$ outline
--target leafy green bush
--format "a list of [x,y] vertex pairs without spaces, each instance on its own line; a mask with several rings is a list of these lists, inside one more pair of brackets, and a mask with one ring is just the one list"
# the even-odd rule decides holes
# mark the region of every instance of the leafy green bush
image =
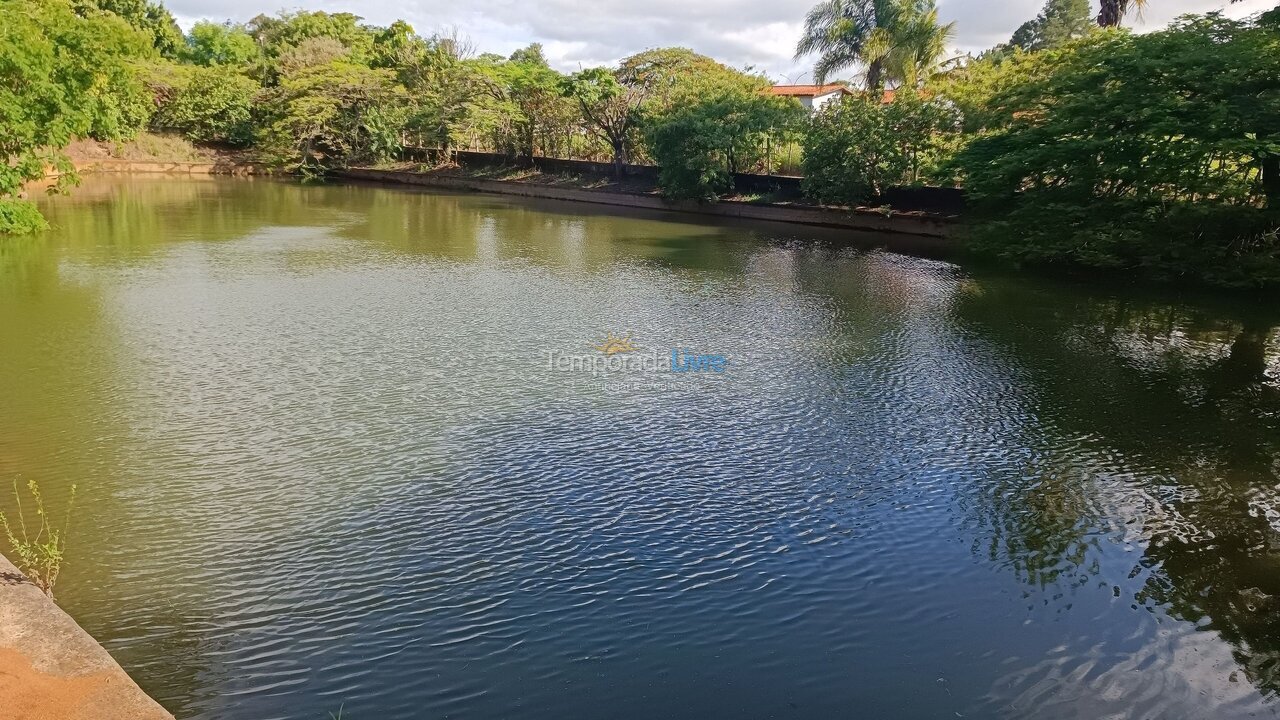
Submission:
[[396,84],[392,71],[355,64],[344,59],[304,68],[281,78],[280,84],[269,93],[271,110],[261,149],[268,160],[282,167],[307,172],[326,167],[340,166],[361,162],[380,162],[391,158],[399,147],[399,133],[405,122],[407,100],[403,86]]
[[192,141],[247,145],[254,139],[254,116],[255,100],[262,88],[254,79],[220,67],[194,67],[189,69],[169,96],[163,99],[152,126],[158,129],[176,130]]
[[763,162],[769,134],[782,132],[797,121],[803,111],[794,100],[765,95],[753,90],[731,89],[704,100],[673,108],[659,119],[650,121],[646,133],[650,152],[660,168],[659,185],[664,195],[671,198],[711,201],[733,188],[732,175],[746,170]]
[[1191,281],[1236,288],[1280,286],[1280,219],[1264,209],[1211,203],[1180,202],[1161,205],[1131,199],[1086,205],[1040,191],[1034,191],[997,215],[987,217],[972,229],[969,246],[980,253],[998,256],[1019,265],[1035,266],[1068,265],[1119,271],[1136,270],[1158,281]]
[[877,102],[858,97],[827,104],[813,119],[803,139],[802,186],[805,195],[815,201],[836,204],[860,204],[878,192],[886,180],[900,178],[904,169],[903,159],[890,132],[886,114]]
[[216,23],[209,21],[199,21],[194,24],[179,54],[184,61],[197,65],[208,66],[228,65],[233,66],[245,66],[257,61],[261,55],[261,51],[251,35],[244,28],[228,23]]
[[0,198],[0,235],[7,234],[24,234],[43,230],[48,228],[48,224],[33,203],[25,200],[5,198]]
[[936,174],[955,138],[959,121],[953,106],[923,100],[913,92],[901,91],[889,105],[864,97],[850,97],[828,104],[813,117],[803,139],[803,190],[808,197],[819,202],[854,205],[868,201],[890,185],[914,183]]
[[974,215],[974,248],[1018,262],[1135,269],[1160,278],[1195,278],[1218,285],[1276,285],[1280,279],[1280,260],[1274,234],[1280,223],[1280,31],[1211,15],[1180,20],[1167,30],[1143,35],[1104,31],[1058,51],[1040,53],[1022,81],[1005,87],[990,98],[991,111],[1002,118],[958,156]]

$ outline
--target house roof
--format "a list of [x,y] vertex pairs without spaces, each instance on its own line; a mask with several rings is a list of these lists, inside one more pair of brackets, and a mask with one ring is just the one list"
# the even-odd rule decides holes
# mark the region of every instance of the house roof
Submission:
[[837,92],[845,94],[854,94],[847,87],[837,84],[828,84],[826,85],[776,85],[771,88],[770,93],[777,96],[800,97],[812,97],[825,95]]

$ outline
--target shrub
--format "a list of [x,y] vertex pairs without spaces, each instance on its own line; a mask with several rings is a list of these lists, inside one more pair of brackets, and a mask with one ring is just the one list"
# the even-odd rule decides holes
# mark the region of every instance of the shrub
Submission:
[[1038,58],[1035,72],[995,94],[990,105],[1003,119],[986,134],[977,138],[957,157],[974,214],[974,248],[1020,262],[1138,270],[1161,279],[1192,278],[1219,286],[1280,286],[1280,261],[1275,232],[1280,225],[1280,33],[1255,24],[1212,15],[1182,19],[1166,30],[1139,36],[1118,32],[1104,32]]
[[71,486],[71,493],[62,529],[58,529],[51,522],[38,484],[34,480],[27,482],[27,488],[33,500],[35,517],[27,519],[16,479],[14,493],[17,509],[15,518],[11,520],[6,514],[0,511],[0,526],[9,542],[16,567],[36,586],[50,596],[64,561],[66,538],[77,486]]
[[1242,288],[1280,286],[1280,218],[1260,208],[1227,206],[1222,204],[1185,202],[1165,205],[1132,200],[1086,205],[1032,193],[997,216],[987,218],[972,229],[970,248],[1026,266],[1079,266],[1112,270],[1137,270],[1158,281],[1197,281],[1225,287]]
[[948,146],[956,135],[958,119],[952,105],[924,101],[913,92],[900,92],[887,106],[867,97],[850,97],[838,102],[829,103],[813,117],[803,141],[803,188],[806,196],[818,202],[855,205],[869,201],[890,185],[913,183],[935,175],[946,158]]
[[247,145],[254,140],[253,116],[255,100],[261,88],[255,80],[222,67],[192,67],[184,78],[175,78],[175,86],[162,103],[154,123],[157,128],[177,130],[192,141]]
[[803,110],[794,100],[764,95],[755,89],[730,88],[701,101],[675,108],[649,123],[647,135],[649,149],[660,168],[659,184],[664,195],[674,198],[713,201],[721,194],[733,188],[732,175],[758,165],[764,158],[767,138],[772,133],[776,134],[795,124]]
[[[61,151],[73,137],[86,135],[105,140],[129,138],[149,112],[150,100],[136,74],[136,60],[150,52],[146,37],[115,16],[101,14],[77,15],[68,3],[0,0],[0,117],[0,232],[26,232],[43,227],[31,205],[14,199],[25,182],[43,177],[50,166],[62,171],[70,170],[70,161]],[[58,181],[63,186],[72,182],[75,175],[64,173]]]

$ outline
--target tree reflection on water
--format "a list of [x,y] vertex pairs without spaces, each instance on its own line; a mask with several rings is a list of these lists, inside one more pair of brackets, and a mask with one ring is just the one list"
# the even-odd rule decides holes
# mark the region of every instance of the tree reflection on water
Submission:
[[984,521],[996,531],[990,556],[1005,559],[1032,585],[1088,581],[1099,573],[1099,527],[1143,548],[1143,556],[1122,584],[1138,606],[1164,606],[1170,614],[1221,634],[1231,644],[1250,681],[1266,693],[1280,693],[1280,344],[1276,316],[1211,306],[1175,305],[1141,297],[1082,298],[1039,292],[1043,303],[1029,302],[1024,283],[978,282],[962,294],[956,318],[1012,352],[1032,377],[1042,422],[1079,441],[1086,461],[1024,478],[995,480],[987,494]]

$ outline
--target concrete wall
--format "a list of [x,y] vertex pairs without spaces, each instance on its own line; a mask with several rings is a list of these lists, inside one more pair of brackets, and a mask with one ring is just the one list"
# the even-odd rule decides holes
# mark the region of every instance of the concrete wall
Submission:
[[[495,153],[455,151],[448,158],[463,167],[498,167],[503,166],[526,167],[549,173],[612,176],[614,171],[612,163],[535,157],[518,157]],[[963,189],[947,187],[913,187],[889,187],[881,197],[874,199],[868,204],[872,206],[888,205],[896,210],[945,214],[957,214],[963,211],[965,205]],[[802,177],[745,173],[735,173],[732,178],[737,192],[752,193],[772,193],[785,198],[801,198]],[[657,166],[627,164],[623,167],[626,177],[657,183],[660,170]],[[445,160],[437,149],[404,148],[406,158],[429,163],[438,163]]]
[[475,191],[537,198],[583,202],[644,209],[694,213],[703,215],[793,223],[936,238],[949,238],[957,225],[952,218],[921,213],[882,213],[869,209],[852,210],[727,202],[704,204],[689,202],[669,202],[655,195],[618,193],[524,183],[443,176],[412,172],[365,169],[351,169],[334,173],[337,177],[466,191]]
[[264,166],[245,163],[217,162],[170,162],[118,160],[112,159],[77,163],[76,170],[83,173],[150,173],[204,175],[229,175],[242,176],[271,174],[271,170]]
[[39,590],[22,576],[8,560],[0,555],[0,720],[174,720],[172,716],[140,689],[101,646]]

